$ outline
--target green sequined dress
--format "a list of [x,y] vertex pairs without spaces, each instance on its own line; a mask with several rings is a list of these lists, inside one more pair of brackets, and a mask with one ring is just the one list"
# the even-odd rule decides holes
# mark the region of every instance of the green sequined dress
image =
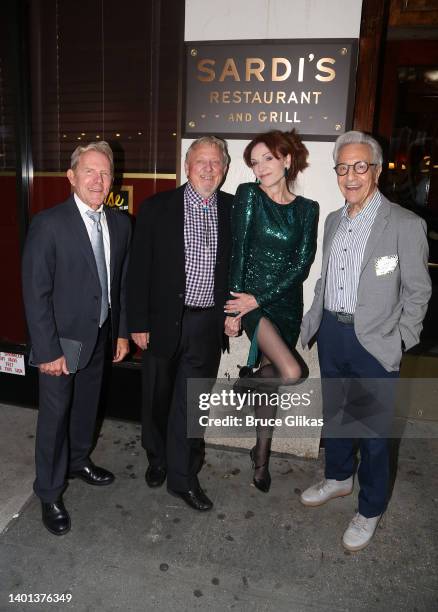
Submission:
[[247,183],[239,186],[234,199],[232,215],[233,246],[231,263],[230,282],[231,291],[250,293],[256,297],[259,307],[242,317],[243,327],[251,342],[247,365],[254,367],[258,362],[260,357],[257,342],[257,327],[261,318],[266,317],[274,324],[289,347],[295,347],[299,334],[303,311],[303,282],[307,277],[316,252],[317,229],[319,210],[317,202],[298,196],[290,204],[282,205],[272,201],[256,183]]

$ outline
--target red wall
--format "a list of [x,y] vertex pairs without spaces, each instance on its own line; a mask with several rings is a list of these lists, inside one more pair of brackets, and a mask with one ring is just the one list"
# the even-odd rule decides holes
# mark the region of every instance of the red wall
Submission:
[[[17,209],[16,182],[15,176],[0,176],[0,186],[2,197],[2,202],[0,218],[0,243],[1,247],[0,284],[1,289],[0,306],[0,342],[15,344],[22,344],[26,342],[27,336],[21,292],[21,258],[19,238],[19,225]],[[70,185],[66,177],[56,176],[35,176],[33,182],[32,199],[30,216],[65,200],[70,195]],[[133,211],[135,215],[142,201],[157,192],[174,188],[176,184],[175,179],[166,179],[124,178],[122,185],[133,186]]]
[[19,230],[16,191],[16,176],[0,176],[1,207],[0,220],[0,243],[1,247],[0,282],[1,293],[0,302],[0,342],[19,343],[26,341],[26,329],[24,321],[24,313],[21,296],[21,275],[20,270],[21,260],[19,240]]
[[[31,215],[54,205],[67,199],[70,193],[70,185],[67,178],[62,176],[35,176],[33,186],[33,193],[31,211]],[[168,190],[175,188],[176,184],[175,179],[124,178],[117,181],[124,186],[133,186],[133,213],[136,215],[141,202],[155,193]]]

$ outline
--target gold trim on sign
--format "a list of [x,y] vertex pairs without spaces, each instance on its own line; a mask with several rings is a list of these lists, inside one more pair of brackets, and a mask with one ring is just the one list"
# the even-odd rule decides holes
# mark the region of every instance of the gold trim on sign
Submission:
[[[121,178],[133,179],[157,179],[176,180],[176,174],[156,173],[123,173]],[[34,177],[66,177],[66,172],[34,172]],[[120,178],[121,176],[116,174],[116,178]]]
[[16,172],[8,171],[2,171],[1,173],[0,171],[0,176],[5,177],[14,177],[16,176]]

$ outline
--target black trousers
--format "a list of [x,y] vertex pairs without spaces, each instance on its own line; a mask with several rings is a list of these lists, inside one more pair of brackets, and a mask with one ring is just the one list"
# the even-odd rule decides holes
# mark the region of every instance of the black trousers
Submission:
[[90,361],[87,366],[76,373],[57,377],[39,373],[39,408],[37,424],[35,457],[36,461],[36,479],[34,483],[34,491],[41,500],[48,503],[56,501],[65,488],[67,473],[72,470],[82,469],[88,462],[94,439],[94,434],[101,387],[109,328],[108,320],[99,331],[96,346]]
[[202,466],[204,454],[204,443],[202,437],[187,438],[187,380],[193,378],[216,379],[221,353],[221,340],[218,333],[217,320],[217,312],[213,309],[193,311],[186,309],[183,316],[180,341],[175,355],[171,358],[156,357],[149,350],[143,351],[143,399],[142,422],[142,444],[145,449],[150,464],[167,468],[167,484],[170,489],[181,492],[185,492],[197,486],[197,474]]

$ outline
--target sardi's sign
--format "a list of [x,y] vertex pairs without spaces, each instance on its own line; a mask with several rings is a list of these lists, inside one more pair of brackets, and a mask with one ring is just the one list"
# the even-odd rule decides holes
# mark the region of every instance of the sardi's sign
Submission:
[[273,129],[288,130],[295,128],[307,139],[334,140],[341,133],[351,128],[354,92],[354,79],[357,57],[357,45],[355,40],[301,40],[296,41],[253,41],[237,42],[223,41],[211,43],[193,42],[186,44],[186,71],[184,109],[185,120],[184,131],[186,137],[211,134],[237,138]]

